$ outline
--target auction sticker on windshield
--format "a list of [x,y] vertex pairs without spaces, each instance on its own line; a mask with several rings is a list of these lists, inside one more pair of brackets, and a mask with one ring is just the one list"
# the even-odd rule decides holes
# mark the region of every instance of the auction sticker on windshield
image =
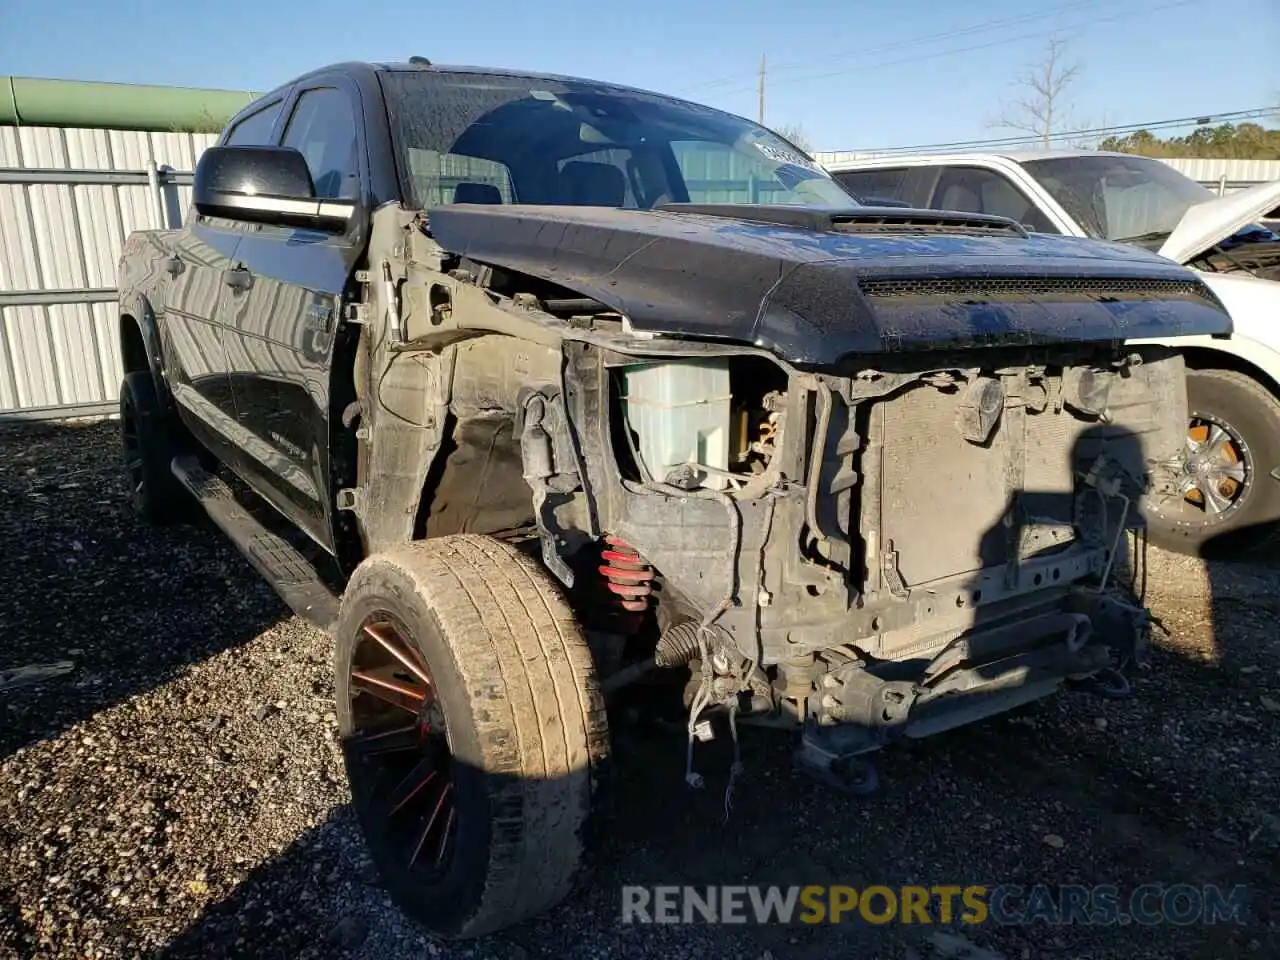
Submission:
[[827,175],[825,170],[813,162],[798,153],[760,141],[755,141],[756,148],[767,157],[777,163],[795,165]]

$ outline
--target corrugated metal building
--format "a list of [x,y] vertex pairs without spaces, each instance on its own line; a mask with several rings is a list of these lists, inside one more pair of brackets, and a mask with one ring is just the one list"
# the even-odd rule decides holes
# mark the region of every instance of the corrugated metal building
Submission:
[[124,238],[132,230],[179,225],[189,202],[190,174],[201,151],[216,141],[216,135],[0,126],[0,417],[60,417],[114,411],[121,375],[115,304],[116,260]]
[[1165,159],[1165,163],[1206,186],[1226,192],[1243,189],[1258,183],[1280,180],[1280,160],[1252,160],[1230,159],[1191,158],[1187,159]]

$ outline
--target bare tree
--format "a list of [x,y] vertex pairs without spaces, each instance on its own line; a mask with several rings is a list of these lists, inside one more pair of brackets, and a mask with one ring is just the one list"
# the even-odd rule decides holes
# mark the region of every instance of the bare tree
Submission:
[[798,124],[792,124],[775,128],[775,132],[807,154],[812,154],[812,147],[804,128]]
[[1005,104],[1002,113],[992,126],[1021,131],[1034,136],[1046,149],[1069,127],[1070,107],[1067,97],[1070,88],[1079,75],[1081,69],[1079,63],[1069,62],[1065,41],[1054,37],[1049,41],[1043,60],[1035,66],[1029,67],[1017,77],[1014,85],[1020,93]]

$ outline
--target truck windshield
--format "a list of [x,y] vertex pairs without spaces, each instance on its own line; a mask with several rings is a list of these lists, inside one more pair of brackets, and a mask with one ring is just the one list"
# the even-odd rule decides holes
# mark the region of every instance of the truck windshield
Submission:
[[766,128],[723,112],[658,95],[595,83],[463,72],[423,70],[385,73],[383,81],[406,201],[419,208],[457,202],[604,206],[647,209],[668,202],[778,204],[847,208],[855,202],[822,168]]
[[1023,166],[1058,202],[1090,237],[1138,244],[1157,251],[1191,206],[1216,197],[1211,191],[1160,161],[1144,157],[1100,155],[1038,159],[1024,162]]

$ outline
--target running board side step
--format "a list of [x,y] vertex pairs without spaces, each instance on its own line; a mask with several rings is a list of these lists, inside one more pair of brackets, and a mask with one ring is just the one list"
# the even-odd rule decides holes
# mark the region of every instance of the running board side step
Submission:
[[295,548],[284,539],[269,530],[240,505],[230,487],[221,479],[205,470],[194,456],[186,455],[173,458],[171,472],[196,498],[212,520],[231,540],[242,554],[267,581],[294,612],[323,631],[330,632],[337,619],[340,601],[319,577],[312,564]]

